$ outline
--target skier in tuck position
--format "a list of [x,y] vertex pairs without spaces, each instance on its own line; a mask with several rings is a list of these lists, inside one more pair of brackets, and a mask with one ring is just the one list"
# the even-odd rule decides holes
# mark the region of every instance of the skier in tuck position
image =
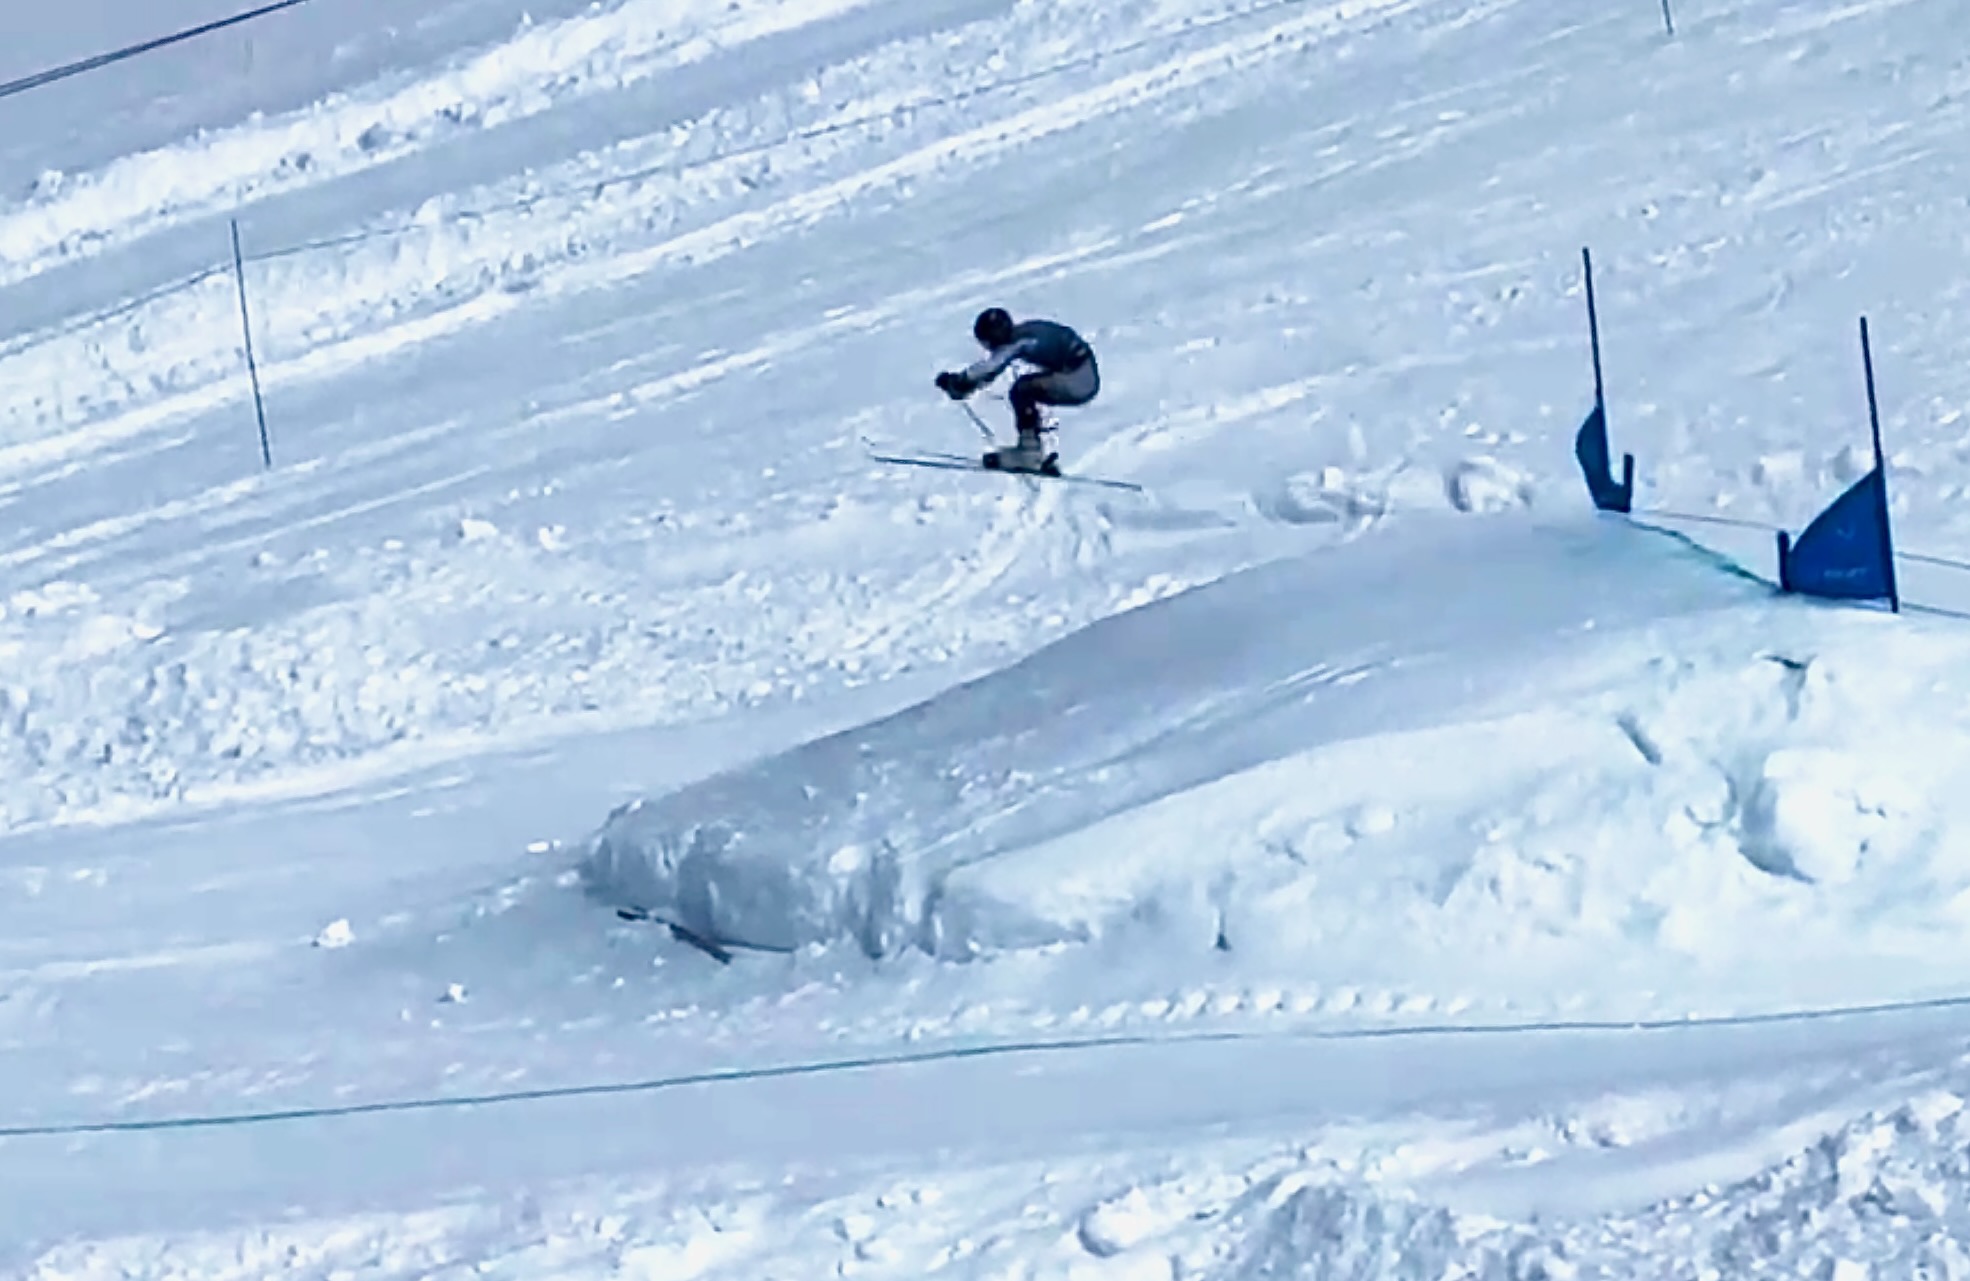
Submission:
[[991,306],[977,315],[972,333],[989,354],[962,371],[938,373],[935,385],[954,400],[962,400],[995,379],[1016,360],[1034,367],[1016,379],[1009,391],[1018,437],[1014,448],[989,452],[981,459],[986,468],[1058,474],[1057,453],[1046,451],[1040,437],[1044,427],[1039,406],[1073,407],[1088,404],[1101,388],[1098,369],[1091,346],[1069,326],[1042,318],[1015,323],[1007,310]]

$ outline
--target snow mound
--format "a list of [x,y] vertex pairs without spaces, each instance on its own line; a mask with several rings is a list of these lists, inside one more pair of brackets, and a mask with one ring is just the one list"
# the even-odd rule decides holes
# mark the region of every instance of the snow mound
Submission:
[[1762,1278],[1943,1278],[1970,1275],[1970,1137],[1960,1093],[1940,1089],[1849,1123],[1789,1159],[1751,1178],[1656,1204],[1638,1212],[1587,1219],[1556,1219],[1539,1225],[1494,1223],[1368,1187],[1317,1183],[1266,1199],[1244,1216],[1220,1281],[1272,1281],[1301,1277],[1337,1281],[1435,1281],[1447,1277],[1505,1281],[1607,1281],[1638,1276]]
[[[1290,758],[1320,748],[1363,755],[1406,731],[1476,723],[1525,703],[1533,686],[1555,679],[1538,662],[1577,651],[1601,631],[1742,603],[1757,590],[1674,542],[1589,523],[1548,526],[1505,518],[1475,524],[1459,537],[1469,559],[1448,564],[1433,548],[1433,522],[1356,545],[1347,557],[1319,553],[1259,567],[1092,625],[1007,668],[870,725],[831,736],[614,813],[588,843],[582,866],[589,886],[606,901],[669,916],[707,937],[785,948],[852,937],[873,955],[913,944],[947,957],[1084,935],[1058,908],[1085,876],[1087,896],[1139,901],[1143,879],[1173,865],[1185,887],[1209,878],[1211,860],[1158,860],[1145,832],[1126,826],[1077,847],[1077,865],[1064,870],[1040,855],[1038,884],[1006,893],[1018,856],[1152,805],[1182,806],[1181,794],[1267,766],[1291,771]],[[1392,825],[1360,791],[1360,769],[1338,784],[1304,771],[1290,781],[1300,794],[1334,802],[1372,838]]]
[[1186,1207],[1163,1204],[1139,1187],[1133,1187],[1124,1193],[1101,1201],[1081,1216],[1076,1233],[1077,1240],[1088,1253],[1098,1258],[1110,1258],[1127,1252],[1183,1221]]
[[1331,1184],[1299,1188],[1260,1222],[1243,1254],[1221,1274],[1225,1281],[1283,1281],[1288,1278],[1319,1278],[1323,1281],[1435,1281],[1455,1274],[1452,1265],[1463,1250],[1450,1212]]
[[1970,692],[1955,691],[1970,641],[1945,623],[1815,608],[1775,597],[1678,540],[1630,528],[1442,515],[1467,527],[1471,571],[1422,562],[1406,520],[1350,547],[1262,566],[1094,624],[1006,669],[874,722],[618,811],[592,836],[582,864],[589,888],[607,902],[654,912],[709,937],[785,950],[850,938],[873,956],[913,947],[945,959],[1099,943],[1155,970],[1230,951],[1264,971],[1437,1004],[1474,989],[1552,1009],[1592,972],[1628,1018],[1795,1009],[1804,989],[1820,1004],[1931,997],[1970,983],[1970,950],[1958,942],[1970,900],[1970,863],[1947,835],[1970,822],[1970,763],[1952,748],[1970,724]]
[[1814,748],[1777,750],[1765,759],[1743,815],[1745,856],[1763,870],[1815,883],[1851,882],[1870,860],[1909,845],[1919,836],[1920,797],[1895,772],[1848,750]]
[[1385,516],[1390,504],[1384,486],[1377,486],[1372,478],[1352,476],[1339,466],[1327,466],[1315,472],[1295,473],[1279,481],[1275,490],[1259,496],[1261,509],[1277,520],[1293,525],[1332,524],[1363,527]]

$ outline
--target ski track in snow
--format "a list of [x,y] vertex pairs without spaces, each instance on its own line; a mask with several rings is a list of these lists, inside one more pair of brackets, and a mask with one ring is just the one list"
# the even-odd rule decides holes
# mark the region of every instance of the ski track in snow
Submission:
[[869,0],[803,0],[798,6],[727,5],[705,0],[631,0],[611,8],[535,27],[529,22],[510,39],[405,84],[381,87],[274,120],[225,129],[191,143],[124,158],[93,174],[50,176],[32,198],[0,216],[0,282],[12,283],[82,256],[102,252],[187,220],[412,157],[463,131],[505,127],[589,95],[626,90],[643,80],[670,75],[736,47],[855,10]]
[[[1838,7],[1756,0],[1654,32],[1647,6],[1571,17],[1516,0],[626,1],[548,11],[504,36],[434,9],[396,62],[368,30],[332,47],[364,71],[323,98],[267,109],[215,59],[184,103],[204,127],[0,192],[0,514],[0,1028],[11,1066],[0,1150],[0,1261],[31,1277],[464,1275],[1077,1278],[1821,1276],[1837,1281],[1966,1273],[1962,1109],[1969,972],[1961,622],[1782,603],[1719,558],[1768,571],[1766,530],[1695,526],[1703,547],[1585,521],[1569,445],[1590,393],[1577,247],[1596,248],[1615,448],[1640,454],[1646,508],[1795,528],[1868,465],[1851,317],[1873,314],[1894,496],[1914,600],[1947,612],[1970,603],[1946,562],[1967,561],[1960,148],[1967,77],[1942,0]],[[1069,468],[1143,482],[1142,497],[871,465],[861,440],[974,450],[976,429],[929,388],[985,300],[1081,323],[1103,356],[1103,398],[1060,417]],[[261,473],[223,220],[239,214],[276,467]],[[663,921],[739,949],[725,966]]]

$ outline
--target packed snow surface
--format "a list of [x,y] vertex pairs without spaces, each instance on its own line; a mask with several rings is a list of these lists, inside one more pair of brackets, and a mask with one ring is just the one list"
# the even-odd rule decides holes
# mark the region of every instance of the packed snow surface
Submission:
[[[1710,4],[1563,9],[1531,0],[322,0],[0,103],[0,1043],[0,1269],[24,1277],[1271,1278],[1968,1277],[1964,1098],[1970,1098],[1970,592],[1966,188],[1970,66],[1946,0]],[[973,358],[970,316],[991,303],[1076,324],[1100,352],[1101,397],[1058,416],[1064,466],[1142,491],[876,463],[869,449],[969,453],[985,444],[930,379]],[[1901,614],[1779,595],[1772,548],[1872,465],[1855,321],[1870,318],[1905,601]],[[232,12],[206,0],[81,0],[8,16],[0,82]],[[1641,463],[1635,520],[1591,512],[1571,452],[1593,394],[1581,248],[1593,249],[1612,444]],[[998,389],[971,405],[1004,434]]]

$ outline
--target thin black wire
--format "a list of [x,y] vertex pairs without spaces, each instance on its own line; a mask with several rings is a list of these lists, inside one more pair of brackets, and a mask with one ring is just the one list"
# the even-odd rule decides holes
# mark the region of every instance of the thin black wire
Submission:
[[139,1119],[28,1123],[0,1126],[0,1140],[223,1129],[406,1113],[437,1112],[586,1098],[667,1092],[686,1088],[821,1076],[1006,1057],[1067,1056],[1101,1050],[1248,1043],[1345,1043],[1580,1034],[1657,1035],[1712,1029],[1794,1025],[1970,1008],[1970,994],[1945,994],[1932,997],[1733,1014],[1625,1019],[1536,1019],[1496,1023],[1400,1023],[1382,1026],[1269,1030],[1228,1029],[1175,1033],[1124,1033],[1078,1038],[1014,1041],[700,1071],[660,1077],[526,1088],[461,1095],[429,1095],[249,1112],[181,1114]]
[[191,289],[208,280],[227,273],[230,268],[216,265],[104,309],[64,321],[52,328],[37,330],[0,344],[0,360],[8,359],[45,344],[83,332],[93,327],[132,313],[165,298]]
[[[1634,512],[1636,517],[1646,516],[1661,519],[1703,523],[1749,529],[1775,534],[1782,531],[1779,526],[1766,522],[1742,518],[1681,512],[1664,509],[1647,509]],[[1892,553],[1894,559],[1925,564],[1970,573],[1970,563],[1937,555],[1896,548]]]
[[1970,562],[1961,561],[1930,554],[1897,550],[1893,555],[1898,559],[1907,560],[1966,572],[1970,572]]
[[305,4],[309,0],[275,0],[256,9],[196,26],[0,84],[0,100],[207,35]]

